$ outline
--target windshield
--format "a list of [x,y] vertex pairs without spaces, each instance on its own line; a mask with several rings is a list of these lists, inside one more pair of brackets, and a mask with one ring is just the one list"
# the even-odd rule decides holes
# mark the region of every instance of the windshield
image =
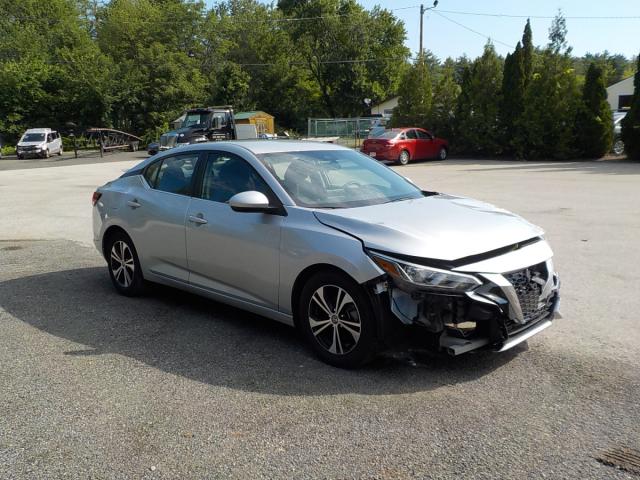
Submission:
[[21,142],[39,142],[44,141],[45,137],[45,133],[25,133],[21,140]]
[[613,120],[614,118],[614,123],[617,124],[621,122],[621,120],[625,118],[626,114],[626,112],[622,113],[614,113]]
[[286,152],[262,154],[258,156],[296,203],[300,206],[315,208],[347,208],[380,204],[394,201],[421,197],[422,193],[418,188],[390,169],[357,152],[349,150],[322,150],[318,151]]
[[183,128],[188,127],[196,126],[201,127],[205,127],[207,124],[209,113],[203,112],[201,113],[188,113],[185,118],[182,125]]

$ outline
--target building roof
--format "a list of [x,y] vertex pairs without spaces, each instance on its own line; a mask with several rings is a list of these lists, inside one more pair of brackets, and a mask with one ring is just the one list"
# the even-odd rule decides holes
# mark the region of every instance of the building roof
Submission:
[[633,89],[634,75],[632,75],[615,83],[607,87],[607,91],[608,90],[612,88],[616,88],[622,86],[624,83],[624,87],[629,86]]
[[247,112],[239,112],[234,114],[235,119],[238,120],[244,120],[249,119],[256,116],[265,116],[269,117],[274,118],[273,116],[263,111],[249,111]]

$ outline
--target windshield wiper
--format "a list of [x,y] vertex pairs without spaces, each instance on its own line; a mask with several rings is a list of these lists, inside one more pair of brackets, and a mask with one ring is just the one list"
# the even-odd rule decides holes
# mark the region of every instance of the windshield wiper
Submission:
[[403,201],[407,200],[416,199],[416,197],[410,196],[404,196],[406,197],[402,197],[390,200],[383,203],[389,203]]

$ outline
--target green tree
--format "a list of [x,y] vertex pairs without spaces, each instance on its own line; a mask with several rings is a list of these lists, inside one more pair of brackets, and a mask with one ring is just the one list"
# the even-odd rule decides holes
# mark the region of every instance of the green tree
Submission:
[[604,76],[601,68],[592,63],[588,69],[582,95],[582,101],[578,109],[578,114],[576,120],[576,134],[577,148],[585,158],[600,158],[610,150],[613,137],[612,113],[608,104]]
[[524,79],[524,86],[527,87],[531,79],[533,72],[533,63],[534,51],[532,31],[529,18],[527,19],[522,38],[522,59]]
[[[209,82],[207,89],[211,103],[232,103],[238,109],[262,109],[274,115],[280,126],[301,130],[306,127],[306,119],[322,109],[319,89],[291,39],[288,30],[279,26],[286,23],[283,11],[263,4],[255,0],[231,0],[217,5],[209,14],[204,34],[205,50],[202,67]],[[223,70],[231,68],[231,63],[242,72],[244,81],[230,85]],[[241,89],[237,92],[233,92],[233,85]]]
[[622,139],[625,145],[625,150],[629,158],[640,160],[640,55],[637,61],[637,68],[634,79],[634,93],[630,110],[622,122]]
[[460,151],[471,154],[490,155],[500,154],[502,150],[499,123],[499,107],[501,103],[502,64],[492,43],[488,42],[485,46],[483,55],[474,61],[472,67],[464,70],[461,89],[456,108],[456,135],[454,148]]
[[575,132],[574,124],[580,96],[569,48],[566,39],[566,24],[560,14],[553,22],[549,37],[550,42],[545,50],[540,54],[540,61],[536,63],[531,82],[526,90],[523,123],[526,134],[526,142],[525,153],[528,158],[542,158],[565,159],[576,155],[574,138]]
[[430,125],[426,125],[433,130],[435,134],[441,137],[449,139],[453,139],[455,124],[455,114],[456,104],[460,91],[460,87],[456,81],[456,63],[452,58],[447,58],[439,70],[439,75],[434,83]]
[[365,10],[356,0],[310,0],[303,2],[287,2],[287,12],[294,18],[324,17],[314,21],[296,21],[288,22],[289,31],[297,51],[318,87],[325,114],[334,117],[360,115],[365,111],[364,98],[370,98],[375,102],[386,99],[397,91],[404,68],[400,67],[409,56],[409,51],[404,45],[406,34],[403,24],[390,11],[376,7],[370,11]]
[[202,103],[206,97],[206,81],[201,71],[198,59],[193,56],[199,52],[201,43],[199,33],[202,29],[203,4],[178,0],[120,0],[111,2],[98,11],[97,43],[114,65],[112,72],[111,110],[110,119],[112,125],[123,130],[143,134],[173,120],[188,106]]
[[524,153],[524,142],[523,121],[525,88],[524,52],[519,41],[514,52],[506,56],[504,64],[504,71],[502,85],[502,100],[500,114],[501,127],[505,149],[507,153],[514,154],[518,157],[522,157]]
[[402,79],[399,90],[400,95],[398,105],[393,112],[391,123],[394,127],[414,126],[427,127],[431,112],[432,94],[431,78],[427,64],[423,58],[418,58],[414,64],[406,72]]
[[109,61],[99,50],[81,21],[74,0],[54,0],[43,2],[32,0],[0,0],[0,104],[0,131],[12,142],[29,126],[42,125],[64,130],[65,124],[70,121],[86,125],[100,125],[109,111],[108,84]]

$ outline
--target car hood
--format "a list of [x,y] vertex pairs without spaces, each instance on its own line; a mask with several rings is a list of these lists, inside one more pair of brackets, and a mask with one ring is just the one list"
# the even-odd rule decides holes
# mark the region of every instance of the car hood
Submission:
[[542,235],[543,230],[514,214],[486,203],[467,198],[439,194],[421,198],[371,206],[327,211],[315,211],[316,218],[324,224],[359,238],[367,248],[405,255],[450,261],[491,251]]

